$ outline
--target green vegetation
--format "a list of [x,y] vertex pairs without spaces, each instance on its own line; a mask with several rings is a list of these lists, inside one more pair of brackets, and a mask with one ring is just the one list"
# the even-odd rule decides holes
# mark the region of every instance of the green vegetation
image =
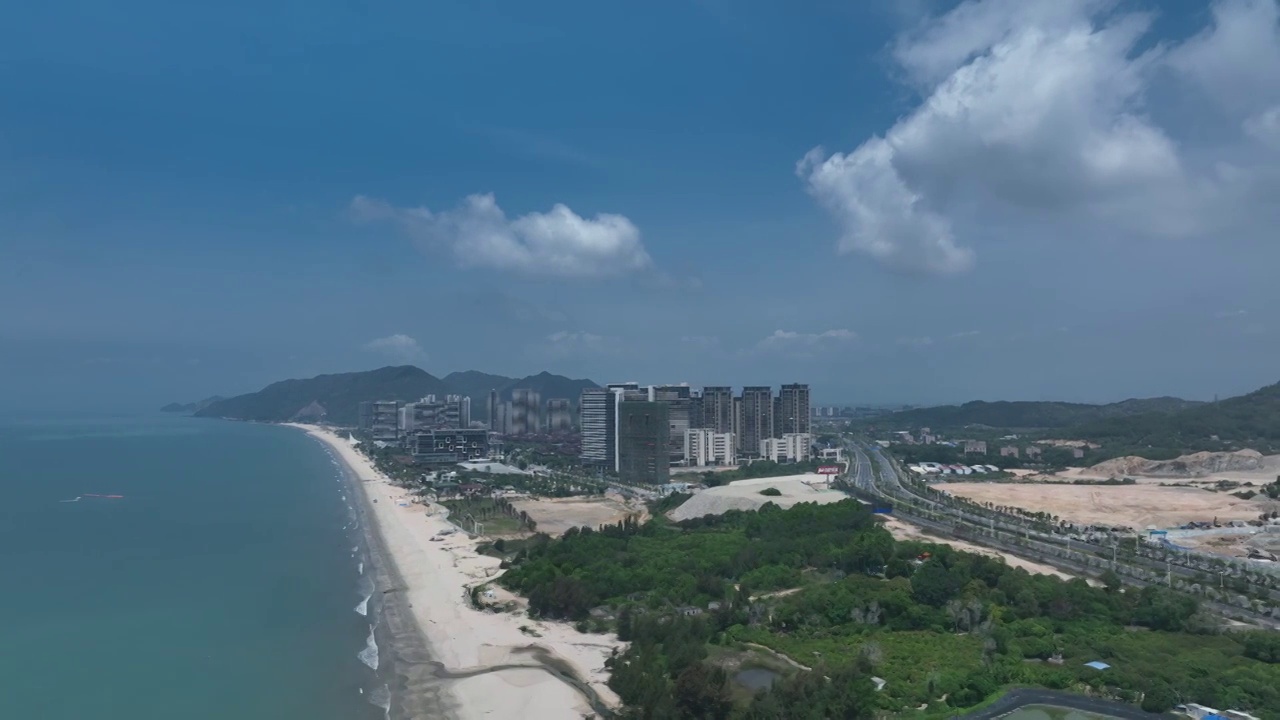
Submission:
[[1100,442],[1111,456],[1130,451],[1151,459],[1167,459],[1189,451],[1209,450],[1213,451],[1244,447],[1251,447],[1265,453],[1280,449],[1280,382],[1247,394],[1212,403],[1203,404],[1173,413],[1148,413],[1125,418],[1118,418],[1082,423],[1069,431],[1072,436]]
[[777,488],[770,487],[763,489],[758,493],[765,496],[777,497],[782,495],[781,491]]
[[390,366],[372,371],[322,375],[307,379],[292,379],[271,384],[257,392],[219,400],[195,411],[195,415],[203,417],[219,417],[266,422],[286,422],[313,403],[323,407],[328,422],[340,425],[355,425],[358,421],[359,403],[363,401],[387,400],[414,401],[431,394],[442,397],[449,394],[462,394],[472,397],[472,408],[477,418],[484,419],[487,413],[487,397],[496,379],[506,379],[506,384],[498,388],[509,400],[511,388],[522,387],[538,390],[543,399],[558,397],[573,399],[579,396],[583,387],[596,387],[590,380],[573,380],[545,372],[517,380],[477,373],[454,373],[449,376],[459,383],[459,388],[414,366]]
[[[980,703],[1012,684],[1084,690],[1165,711],[1178,701],[1250,710],[1268,720],[1280,720],[1280,643],[1267,634],[1218,634],[1193,600],[1158,587],[1122,588],[1114,579],[1100,588],[1014,569],[997,560],[930,544],[894,541],[863,505],[851,501],[822,506],[803,504],[784,511],[769,503],[758,512],[737,512],[674,524],[659,519],[570,531],[559,541],[539,536],[521,545],[500,582],[529,597],[531,614],[581,621],[600,605],[615,608],[617,632],[633,644],[611,661],[611,685],[628,705],[627,718],[862,718],[929,705],[924,717],[943,717]],[[748,642],[763,645],[807,666],[748,699],[734,687],[720,660]],[[1101,659],[1113,667],[1099,673],[1082,663]],[[870,686],[872,674],[888,681],[879,693]]]
[[475,532],[479,526],[485,535],[507,535],[536,530],[536,525],[525,512],[516,510],[507,500],[488,497],[473,497],[443,501],[441,504],[450,510],[450,518],[465,529]]
[[715,486],[727,484],[734,481],[747,479],[785,476],[816,472],[819,466],[825,464],[820,461],[813,461],[798,463],[779,463],[767,460],[759,460],[733,470],[715,471],[708,471],[700,474],[700,481],[706,486]]
[[693,494],[685,493],[673,493],[666,496],[648,503],[650,513],[655,516],[664,515],[678,507],[691,498]]
[[1194,407],[1201,403],[1168,397],[1145,399],[1132,399],[1104,405],[1036,401],[996,402],[975,401],[956,406],[943,406],[908,410],[877,417],[860,424],[881,429],[913,430],[922,427],[928,427],[934,430],[963,428],[969,426],[985,426],[990,428],[1033,429],[1065,428],[1111,418],[1121,419],[1144,414],[1168,414]]

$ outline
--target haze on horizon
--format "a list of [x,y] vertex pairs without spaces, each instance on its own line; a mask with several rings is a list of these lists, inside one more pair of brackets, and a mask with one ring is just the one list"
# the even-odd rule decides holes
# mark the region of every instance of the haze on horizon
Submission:
[[937,403],[984,399],[1115,400],[1164,394],[1200,399],[1238,394],[1276,381],[1280,198],[1280,11],[1278,0],[992,0],[784,4],[759,1],[663,0],[638,10],[581,2],[536,7],[518,3],[224,3],[204,8],[133,0],[95,7],[57,1],[14,6],[0,30],[0,390],[8,408],[137,408],[255,390],[274,380],[411,362],[441,377],[457,370],[703,384],[812,383],[815,403]]

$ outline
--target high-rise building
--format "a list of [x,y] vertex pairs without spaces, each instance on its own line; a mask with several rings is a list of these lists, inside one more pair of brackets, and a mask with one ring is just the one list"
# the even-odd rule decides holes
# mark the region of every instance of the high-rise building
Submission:
[[457,398],[459,409],[459,427],[464,428],[470,428],[472,422],[471,399],[469,396],[450,396]]
[[648,400],[652,402],[662,402],[668,405],[669,437],[669,456],[671,464],[679,464],[683,461],[685,432],[692,427],[692,390],[687,384],[675,385],[649,386],[648,391]]
[[736,454],[732,433],[717,433],[713,430],[707,429],[689,429],[685,435],[683,456],[686,464],[691,466],[728,465],[734,464],[736,460]]
[[781,387],[777,409],[774,420],[774,437],[781,437],[786,434],[793,433],[810,433],[811,423],[810,392],[808,384],[788,384]]
[[669,479],[670,456],[670,429],[667,403],[624,399],[617,403],[617,447],[619,479],[624,482],[651,484],[665,484]]
[[369,430],[375,440],[394,441],[399,437],[399,413],[401,402],[393,400],[387,401],[373,401],[372,406],[372,415]]
[[491,431],[499,433],[503,432],[498,425],[499,406],[500,402],[499,394],[496,389],[492,389],[489,394],[487,406],[489,427]]
[[571,401],[560,398],[551,398],[546,401],[546,430],[550,433],[565,433],[572,431],[572,416]]
[[582,392],[580,401],[581,457],[584,464],[597,465],[616,472],[616,406],[618,393],[609,388],[589,388]]
[[723,386],[704,387],[702,394],[702,420],[701,427],[712,430],[718,433],[728,433],[734,431],[733,392],[731,387]]
[[740,440],[739,451],[754,457],[760,454],[760,440],[773,437],[773,414],[774,406],[771,386],[746,386],[741,397],[741,425],[740,432],[735,434]]
[[371,429],[373,422],[373,401],[361,401],[358,405],[358,422],[357,426],[359,430],[366,431]]
[[507,431],[507,435],[516,435],[535,434],[540,432],[540,397],[538,391],[530,389],[519,388],[512,390],[511,411]]

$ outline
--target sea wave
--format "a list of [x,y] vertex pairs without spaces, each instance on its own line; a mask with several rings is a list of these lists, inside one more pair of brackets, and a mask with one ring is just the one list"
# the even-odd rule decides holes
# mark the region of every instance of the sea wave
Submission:
[[388,685],[383,685],[373,689],[369,694],[369,702],[378,707],[384,709],[386,718],[390,719],[391,694]]
[[358,572],[358,574],[363,575],[364,566],[364,562],[358,562],[357,566]]
[[358,658],[367,666],[373,670],[377,671],[379,664],[379,659],[378,646],[375,639],[374,626],[370,626],[366,647],[358,653]]
[[356,612],[363,616],[367,616],[368,606],[369,601],[373,595],[369,595],[364,598],[355,608]]

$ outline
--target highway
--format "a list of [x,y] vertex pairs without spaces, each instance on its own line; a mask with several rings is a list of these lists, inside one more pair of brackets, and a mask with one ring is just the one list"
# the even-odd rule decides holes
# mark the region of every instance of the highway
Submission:
[[[1076,536],[1044,532],[1042,523],[994,511],[977,512],[950,504],[941,503],[912,490],[901,482],[900,471],[878,446],[847,442],[846,449],[850,456],[850,467],[844,479],[858,491],[894,503],[894,515],[914,525],[947,535],[954,536],[1059,567],[1074,574],[1095,574],[1104,569],[1104,563],[1123,575],[1132,585],[1171,584],[1173,576],[1197,582],[1204,570],[1175,563],[1170,559],[1158,559],[1135,554],[1118,555],[1114,546],[1095,543]],[[1280,626],[1269,614],[1270,607],[1260,613],[1242,607],[1215,602],[1193,594],[1200,603],[1225,615],[1246,617],[1271,627]],[[1254,586],[1269,597],[1272,608],[1280,599],[1280,592]]]

